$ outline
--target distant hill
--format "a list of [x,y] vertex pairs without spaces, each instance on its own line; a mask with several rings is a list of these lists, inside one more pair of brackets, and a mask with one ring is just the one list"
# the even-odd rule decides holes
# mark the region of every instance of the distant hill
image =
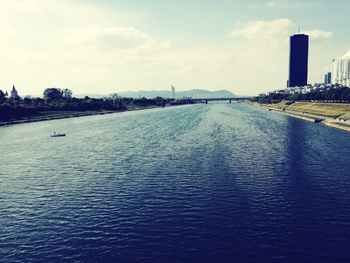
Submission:
[[[192,97],[193,98],[232,98],[237,96],[231,92],[227,90],[222,90],[212,91],[201,89],[191,89],[193,90],[179,91],[176,92],[176,98]],[[124,97],[139,98],[144,97],[149,98],[162,97],[167,98],[171,97],[171,91],[165,90],[154,90],[148,91],[143,90],[139,91],[133,91],[121,92],[117,92],[118,95]],[[99,98],[106,97],[106,95],[92,94],[80,94],[75,97],[83,97],[88,96],[92,98]]]

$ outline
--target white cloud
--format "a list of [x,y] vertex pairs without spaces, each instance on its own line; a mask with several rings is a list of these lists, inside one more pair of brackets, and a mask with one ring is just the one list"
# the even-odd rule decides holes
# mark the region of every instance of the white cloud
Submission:
[[160,49],[167,49],[170,45],[170,41],[157,41],[153,39],[145,33],[133,27],[102,26],[96,26],[96,25],[89,28],[83,35],[79,36],[77,42],[84,46],[88,46],[96,48],[103,51],[126,50],[137,49],[141,50]]
[[92,26],[88,31],[86,37],[84,35],[83,44],[90,44],[95,45],[100,48],[109,50],[112,49],[129,49],[141,47],[147,45],[152,41],[150,37],[146,34],[132,27],[120,27],[110,26],[106,27],[100,26]]
[[231,37],[241,37],[249,39],[256,39],[269,40],[284,37],[289,34],[290,29],[293,27],[292,21],[288,19],[276,19],[278,20],[264,21],[251,21],[240,25],[230,32],[229,35]]
[[[277,40],[286,40],[293,30],[298,26],[289,19],[279,19],[275,20],[263,21],[265,20],[257,21],[250,21],[244,24],[240,24],[234,29],[228,35],[235,38],[239,37],[244,38],[251,40],[264,40],[268,41]],[[311,40],[314,41],[326,40],[332,37],[333,33],[317,29],[309,30],[301,32],[303,33],[309,35]]]
[[309,35],[311,41],[317,41],[330,39],[333,35],[333,34],[334,33],[330,32],[319,30],[316,29],[316,30],[303,31],[302,33]]

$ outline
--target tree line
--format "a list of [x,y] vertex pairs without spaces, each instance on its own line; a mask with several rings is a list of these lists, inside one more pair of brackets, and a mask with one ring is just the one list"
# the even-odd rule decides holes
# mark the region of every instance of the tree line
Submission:
[[337,88],[325,90],[317,90],[313,91],[303,94],[290,94],[274,93],[267,95],[259,96],[252,99],[253,101],[264,104],[276,103],[283,100],[296,101],[317,101],[340,102],[350,102],[350,88],[346,87]]
[[89,98],[91,97],[77,98],[73,97],[72,91],[68,89],[50,88],[44,90],[42,98],[33,98],[28,96],[24,98],[9,98],[4,92],[0,90],[0,121],[5,121],[39,115],[43,112],[54,111],[101,111],[105,110],[112,111],[126,111],[130,106],[145,107],[154,106],[159,107],[163,107],[167,105],[182,104],[186,104],[195,103],[191,99],[176,101],[172,99],[157,97],[152,99],[142,98],[137,99],[121,97],[116,93],[104,98]]

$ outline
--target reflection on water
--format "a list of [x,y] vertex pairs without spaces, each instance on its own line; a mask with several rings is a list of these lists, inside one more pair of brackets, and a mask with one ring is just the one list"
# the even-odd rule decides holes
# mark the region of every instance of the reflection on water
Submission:
[[[113,261],[119,262],[349,262],[350,228],[350,190],[349,133],[240,104],[209,104],[162,109],[46,122],[0,128],[1,151],[0,178],[0,260],[7,262]],[[66,138],[48,138],[53,131],[68,133]]]

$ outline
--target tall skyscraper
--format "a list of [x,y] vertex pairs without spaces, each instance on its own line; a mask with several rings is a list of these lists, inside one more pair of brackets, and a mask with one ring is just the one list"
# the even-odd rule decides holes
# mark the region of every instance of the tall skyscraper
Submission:
[[308,79],[308,64],[309,42],[309,36],[304,34],[297,34],[290,37],[290,55],[289,72],[289,76],[288,87],[294,87],[299,86],[299,87],[307,85]]

